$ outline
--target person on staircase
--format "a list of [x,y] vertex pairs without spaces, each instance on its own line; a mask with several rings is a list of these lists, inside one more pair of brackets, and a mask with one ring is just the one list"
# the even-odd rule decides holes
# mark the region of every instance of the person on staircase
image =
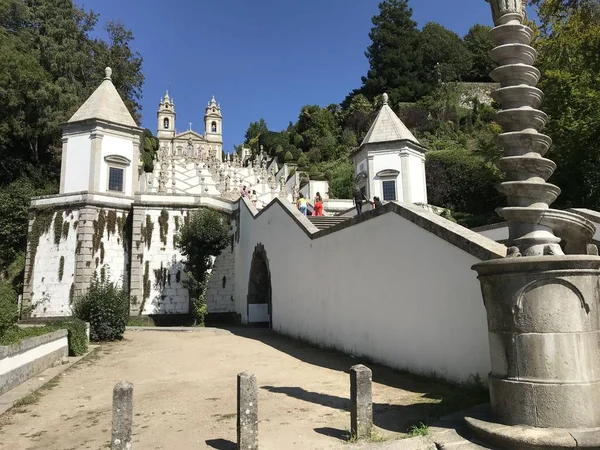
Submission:
[[308,211],[307,205],[308,205],[307,201],[302,193],[300,193],[299,196],[298,203],[297,201],[297,206],[301,213],[305,216],[307,216],[307,209]]
[[357,187],[356,187],[353,195],[353,199],[357,212],[359,216],[362,212],[363,200],[367,200],[368,202],[368,199],[362,191]]
[[314,200],[314,216],[323,216],[323,200],[319,192],[317,192],[317,193]]

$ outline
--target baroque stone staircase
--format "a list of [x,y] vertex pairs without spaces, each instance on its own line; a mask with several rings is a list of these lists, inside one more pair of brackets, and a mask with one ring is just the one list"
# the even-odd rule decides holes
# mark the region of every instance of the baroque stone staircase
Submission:
[[326,229],[336,225],[345,221],[349,219],[349,217],[335,216],[308,216],[308,218],[311,222],[314,225],[320,230]]

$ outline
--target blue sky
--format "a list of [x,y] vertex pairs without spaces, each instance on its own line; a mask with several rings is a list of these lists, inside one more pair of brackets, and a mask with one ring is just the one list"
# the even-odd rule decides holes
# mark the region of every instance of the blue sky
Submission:
[[[379,0],[305,0],[300,2],[287,0],[75,0],[79,4],[100,14],[100,28],[105,21],[112,19],[120,20],[134,32],[134,49],[140,52],[144,59],[143,126],[156,131],[156,112],[159,100],[167,88],[175,101],[178,131],[186,131],[191,121],[193,129],[203,132],[204,107],[213,94],[221,105],[224,117],[224,148],[229,151],[242,141],[249,123],[263,117],[271,130],[279,131],[296,119],[301,107],[307,104],[324,105],[341,102],[351,90],[360,86],[360,79],[369,68],[364,53],[369,43],[372,16],[377,14]],[[411,0],[415,20],[421,26],[430,21],[438,22],[463,36],[474,23],[492,24],[489,6],[484,0]]]

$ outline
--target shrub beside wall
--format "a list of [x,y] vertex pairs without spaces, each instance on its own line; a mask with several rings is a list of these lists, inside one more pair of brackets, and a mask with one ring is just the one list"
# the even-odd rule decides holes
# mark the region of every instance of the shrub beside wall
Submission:
[[9,283],[5,282],[0,282],[0,339],[8,331],[14,327],[18,319],[18,315],[17,296],[15,291]]
[[64,320],[50,323],[46,327],[57,329],[67,329],[68,335],[69,356],[81,356],[88,352],[88,345],[86,329],[86,323],[78,318],[74,317]]
[[95,278],[86,293],[82,296],[76,299],[73,306],[73,315],[80,320],[90,323],[90,338],[94,341],[112,341],[122,339],[129,317],[129,298],[126,292],[119,286],[109,280],[99,279]]

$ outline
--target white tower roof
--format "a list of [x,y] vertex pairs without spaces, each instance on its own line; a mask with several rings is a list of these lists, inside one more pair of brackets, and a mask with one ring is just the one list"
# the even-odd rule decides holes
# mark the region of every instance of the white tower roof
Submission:
[[67,122],[70,123],[93,119],[97,119],[132,127],[138,127],[113,84],[111,80],[112,71],[108,66],[105,70],[105,78],[101,84]]
[[383,105],[376,118],[360,146],[367,144],[403,140],[410,141],[420,146],[421,145],[411,132],[397,116],[389,106],[387,94],[383,94]]

